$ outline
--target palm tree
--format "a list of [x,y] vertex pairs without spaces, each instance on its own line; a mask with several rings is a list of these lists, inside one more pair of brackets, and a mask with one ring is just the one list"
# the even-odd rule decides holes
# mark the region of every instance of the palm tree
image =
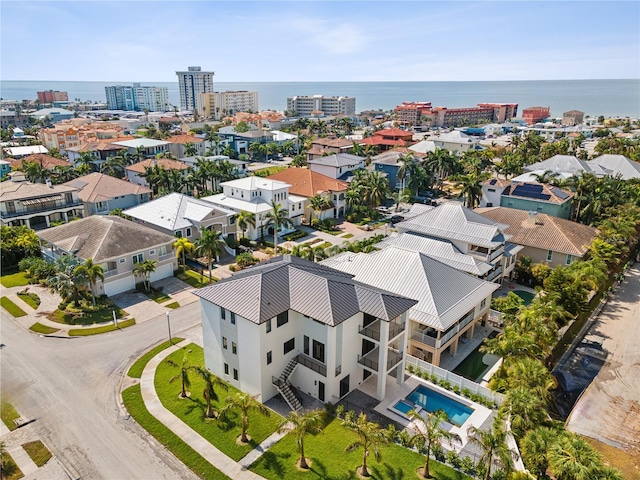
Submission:
[[[319,218],[320,213],[324,208],[329,206],[329,202],[326,198],[319,194],[309,197],[309,204],[307,208],[311,208],[315,212],[316,218]],[[309,220],[311,224],[311,216]]]
[[397,192],[393,192],[391,196],[393,198],[395,205],[395,212],[399,212],[401,203],[409,201],[411,197],[410,196],[407,192],[407,190],[402,190]]
[[188,395],[187,389],[191,386],[189,375],[189,371],[196,368],[188,363],[188,352],[185,352],[181,363],[179,364],[170,359],[166,360],[169,365],[176,367],[180,369],[179,373],[173,376],[169,379],[169,383],[173,383],[175,380],[180,379],[181,383],[181,389],[180,398],[186,398]]
[[80,263],[75,257],[69,256],[63,256],[56,259],[55,265],[57,273],[48,279],[46,283],[52,290],[56,291],[62,296],[64,300],[72,299],[76,307],[79,307],[80,293],[86,287],[87,279],[81,271],[76,272],[76,268]]
[[191,157],[196,155],[198,151],[196,146],[193,143],[187,142],[183,145],[184,149],[184,153],[185,157]]
[[246,237],[245,232],[250,227],[256,228],[256,223],[255,216],[253,213],[246,211],[241,211],[236,218],[237,225],[241,230],[244,239]]
[[55,165],[51,173],[52,183],[57,184],[65,183],[78,177],[78,174],[71,165],[66,166],[64,165]]
[[400,189],[403,190],[406,188],[406,177],[411,174],[417,165],[417,161],[413,154],[408,154],[400,157],[399,159],[400,165],[397,170],[396,181],[397,184],[397,179],[401,179],[401,185]]
[[520,386],[521,387],[511,388],[507,391],[506,400],[502,406],[510,415],[511,424],[514,434],[519,438],[527,431],[539,425],[545,424],[550,419],[545,409],[546,401],[533,390]]
[[215,387],[220,387],[228,391],[228,384],[205,368],[195,365],[194,370],[199,377],[205,382],[203,393],[203,397],[206,402],[206,411],[205,416],[208,418],[216,418],[216,413],[212,407],[212,400],[216,401],[219,400],[215,391]]
[[41,183],[45,181],[50,175],[50,171],[43,167],[42,161],[38,162],[32,161],[22,162],[22,170],[25,174],[26,178],[31,182],[36,183]]
[[540,426],[527,432],[520,442],[520,448],[523,460],[530,471],[539,477],[543,477],[546,473],[549,466],[548,455],[552,446],[558,442],[562,432],[548,427]]
[[282,421],[278,427],[279,432],[290,430],[295,437],[300,454],[299,464],[300,468],[307,469],[309,467],[306,461],[304,447],[304,437],[309,434],[315,435],[321,433],[324,427],[324,413],[321,409],[316,409],[300,414],[296,411],[291,411]]
[[182,237],[177,238],[173,244],[175,251],[176,258],[182,258],[182,264],[183,268],[186,266],[185,253],[190,253],[194,251],[195,245],[186,238]]
[[226,400],[227,404],[220,412],[219,415],[222,418],[226,418],[231,412],[235,410],[239,411],[241,418],[241,426],[242,430],[240,438],[240,442],[244,443],[248,443],[249,439],[247,433],[249,426],[249,413],[253,411],[258,413],[266,417],[270,417],[270,410],[262,404],[256,400],[257,395],[253,396],[242,392],[239,392],[232,396],[228,396]]
[[491,477],[491,467],[495,463],[504,467],[509,472],[513,465],[513,460],[515,453],[509,449],[506,443],[507,432],[504,427],[501,414],[494,419],[493,427],[488,432],[472,425],[468,430],[469,442],[480,448],[483,452],[479,461],[479,463],[486,465],[486,471],[484,480],[489,480]]
[[158,261],[147,259],[146,261],[140,262],[134,264],[133,271],[134,276],[138,276],[143,278],[144,286],[146,291],[150,290],[150,277],[153,272],[155,272]]
[[545,170],[544,172],[537,174],[532,174],[538,183],[547,184],[552,183],[559,177],[559,173],[551,170]]
[[77,266],[74,271],[77,274],[86,277],[88,280],[90,285],[90,289],[92,296],[92,302],[95,307],[96,304],[94,286],[98,279],[104,281],[105,276],[104,275],[103,267],[99,264],[93,263],[93,259],[89,258],[82,264]]
[[365,182],[365,190],[366,194],[364,200],[371,209],[374,209],[383,203],[389,193],[389,185],[388,180],[381,172],[373,171],[367,175]]
[[461,188],[460,192],[460,196],[464,198],[464,205],[469,208],[472,209],[476,207],[482,197],[482,182],[488,178],[488,174],[482,174],[478,175],[474,173],[464,175],[458,175],[456,178],[456,188]]
[[553,445],[548,453],[549,465],[556,479],[561,480],[589,480],[595,478],[602,478],[594,474],[601,468],[601,458],[599,453],[585,440],[572,434],[567,434],[558,442]]
[[267,222],[264,226],[268,227],[272,225],[274,234],[274,254],[277,255],[277,246],[278,230],[282,227],[291,227],[293,224],[290,218],[288,209],[283,207],[279,204],[272,200],[271,209],[266,215]]
[[345,418],[342,423],[347,428],[353,431],[358,435],[358,439],[347,446],[345,452],[351,452],[361,448],[363,449],[363,456],[361,468],[361,475],[366,477],[370,476],[367,466],[367,458],[370,453],[373,453],[375,459],[380,462],[381,456],[381,446],[386,445],[389,441],[388,431],[380,427],[378,423],[368,421],[367,417],[365,413],[360,413],[357,419]]
[[209,277],[209,283],[212,283],[212,264],[213,260],[218,258],[224,251],[225,243],[221,238],[222,232],[208,229],[204,229],[201,233],[201,237],[195,241],[195,251],[197,255],[206,257],[208,263]]
[[432,413],[428,411],[426,419],[415,410],[408,411],[409,418],[414,422],[416,433],[410,438],[410,445],[415,446],[420,450],[425,451],[425,462],[423,474],[424,478],[431,478],[429,466],[430,455],[432,451],[432,447],[436,445],[440,446],[442,441],[446,440],[450,442],[454,439],[459,439],[458,435],[450,432],[442,428],[441,424],[448,419],[447,415],[442,409]]

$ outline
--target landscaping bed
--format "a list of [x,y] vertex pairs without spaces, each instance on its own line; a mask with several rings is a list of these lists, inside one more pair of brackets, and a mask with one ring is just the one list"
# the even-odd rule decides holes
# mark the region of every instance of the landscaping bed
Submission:
[[21,418],[19,414],[11,404],[4,401],[0,403],[0,416],[3,422],[11,432],[17,428],[14,420]]
[[38,467],[42,467],[44,465],[49,461],[52,456],[52,454],[40,440],[29,442],[22,445],[22,446],[32,460]]
[[[78,309],[74,307],[73,303],[67,304],[62,303],[57,310],[47,315],[47,318],[52,321],[68,325],[88,325],[113,321],[113,311],[115,311],[117,320],[126,316],[128,313],[121,309],[105,297],[100,298],[97,307],[92,307],[90,303],[83,299],[84,305]],[[94,311],[90,311],[94,308],[98,308]],[[65,307],[64,311],[59,308]]]
[[[208,276],[202,276],[198,273],[192,270],[188,269],[187,270],[176,273],[176,277],[195,288],[201,288],[209,285]],[[220,280],[216,277],[212,277],[212,281],[216,282]]]
[[30,306],[35,310],[39,307],[41,301],[38,295],[34,293],[25,292],[21,292],[17,294],[20,299]]
[[164,342],[150,350],[137,359],[130,368],[128,372],[128,376],[134,378],[141,378],[142,373],[147,363],[160,352],[171,346],[180,343],[185,339],[176,337],[169,341]]
[[55,328],[45,325],[44,325],[37,322],[35,323],[29,327],[29,329],[37,333],[44,334],[51,334],[59,331],[60,329]]
[[129,320],[118,321],[117,327],[112,324],[107,325],[98,327],[88,328],[75,329],[69,330],[68,335],[71,336],[87,336],[100,334],[122,329],[131,326],[135,324],[135,319],[127,319]]

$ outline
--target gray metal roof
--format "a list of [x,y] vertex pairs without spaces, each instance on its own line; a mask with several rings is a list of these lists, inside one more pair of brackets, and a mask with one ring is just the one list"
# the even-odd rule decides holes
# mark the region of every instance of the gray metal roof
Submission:
[[365,158],[350,154],[344,153],[340,153],[316,158],[308,161],[309,164],[326,165],[335,167],[339,167],[352,166],[364,162]]
[[575,174],[582,172],[592,172],[592,168],[586,161],[580,160],[576,157],[572,155],[565,155],[557,154],[541,162],[538,162],[524,167],[525,171],[541,170],[545,171],[549,170],[553,172],[565,172]]
[[640,178],[640,163],[633,161],[622,155],[608,154],[603,154],[598,157],[586,162],[590,166],[595,169],[596,165],[604,174],[612,176],[621,175],[622,179],[626,180],[634,178]]
[[289,255],[283,255],[237,273],[232,276],[217,283],[194,292],[198,297],[229,310],[240,316],[258,324],[262,323],[288,310],[293,310],[330,326],[336,326],[359,312],[365,312],[387,321],[393,320],[417,303],[416,301],[382,289],[353,280],[353,275]]
[[503,233],[507,226],[493,221],[478,214],[456,202],[447,202],[397,224],[396,227],[400,233],[411,232],[436,238],[458,241],[489,248],[495,248],[505,243],[508,238]]
[[347,252],[325,260],[321,264],[355,275],[356,280],[418,300],[417,304],[410,309],[409,315],[411,319],[442,331],[446,330],[499,288],[498,284],[484,281],[455,269],[424,254],[395,246],[391,246],[380,251],[368,254]]

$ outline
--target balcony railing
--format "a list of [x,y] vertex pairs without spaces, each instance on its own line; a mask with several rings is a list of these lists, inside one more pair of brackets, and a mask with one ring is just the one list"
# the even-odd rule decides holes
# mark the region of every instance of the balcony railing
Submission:
[[378,320],[366,326],[359,326],[359,333],[362,335],[372,339],[376,341],[380,341],[380,320]]
[[358,363],[375,371],[378,371],[378,366],[379,364],[378,359],[379,353],[379,349],[376,347],[371,351],[364,355],[365,356],[358,355]]
[[502,272],[503,270],[502,266],[500,266],[493,271],[489,273],[487,277],[487,281],[490,281],[494,279],[499,276]]
[[431,347],[436,347],[437,340],[438,339],[431,336],[425,334],[419,331],[414,331],[412,334],[411,338]]
[[298,354],[297,359],[298,363],[325,377],[327,376],[327,366],[318,361],[304,354]]
[[413,331],[411,338],[431,347],[439,348],[460,332],[463,328],[473,321],[474,317],[474,312],[470,312],[460,321],[458,325],[445,335],[438,339],[427,335],[419,331]]
[[489,257],[489,261],[493,261],[494,260],[504,253],[504,246],[502,246],[492,253],[491,253]]
[[403,357],[401,353],[393,348],[389,348],[388,351],[388,355],[386,364],[387,366],[387,371],[396,366],[401,361]]
[[2,218],[11,218],[28,215],[41,213],[45,212],[52,213],[58,210],[61,210],[69,208],[79,207],[83,205],[81,201],[76,201],[78,202],[63,203],[52,205],[51,204],[37,208],[25,208],[17,209],[11,212],[2,212]]
[[405,330],[405,324],[398,323],[394,322],[390,322],[389,325],[389,332],[388,339],[390,340],[394,338],[399,335],[399,334]]

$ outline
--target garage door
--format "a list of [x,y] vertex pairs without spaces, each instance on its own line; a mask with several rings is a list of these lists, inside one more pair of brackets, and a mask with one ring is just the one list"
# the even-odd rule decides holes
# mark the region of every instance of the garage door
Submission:
[[173,265],[174,264],[170,263],[157,267],[155,272],[152,273],[150,278],[151,282],[153,282],[169,277],[173,276]]
[[132,275],[119,279],[109,281],[104,284],[104,290],[106,295],[110,296],[118,294],[135,288],[134,277]]

